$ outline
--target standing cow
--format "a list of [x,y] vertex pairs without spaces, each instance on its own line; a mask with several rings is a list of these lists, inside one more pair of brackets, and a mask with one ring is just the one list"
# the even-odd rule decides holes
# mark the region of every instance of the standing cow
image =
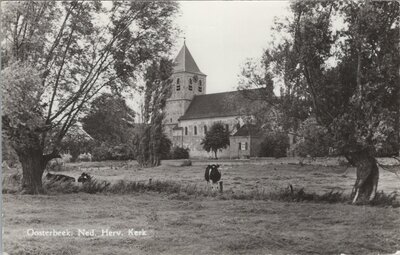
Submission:
[[205,180],[207,181],[207,185],[211,185],[212,190],[217,189],[218,191],[218,184],[215,188],[215,186],[221,179],[221,171],[217,168],[221,167],[217,164],[207,165],[205,172]]

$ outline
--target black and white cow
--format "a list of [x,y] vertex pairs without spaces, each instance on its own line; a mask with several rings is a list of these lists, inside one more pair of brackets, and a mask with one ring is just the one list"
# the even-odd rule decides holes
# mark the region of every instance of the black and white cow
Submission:
[[83,182],[81,183],[90,182],[92,180],[92,176],[84,172],[84,174],[83,172],[79,178],[78,177],[78,182]]
[[99,191],[100,189],[100,191],[105,189],[111,185],[111,183],[105,180],[101,181],[96,180],[94,177],[84,172],[84,174],[83,172],[79,178],[78,177],[78,182],[81,182],[82,184],[89,183],[96,186]]
[[[207,165],[205,172],[205,180],[206,180],[208,185],[212,185],[211,186],[213,190],[216,183],[217,184],[221,179],[221,171],[217,168],[221,167],[217,164]],[[218,189],[218,186],[215,188]]]
[[51,174],[49,171],[46,176],[47,179],[52,181],[69,182],[75,182],[75,178],[68,176],[60,174]]

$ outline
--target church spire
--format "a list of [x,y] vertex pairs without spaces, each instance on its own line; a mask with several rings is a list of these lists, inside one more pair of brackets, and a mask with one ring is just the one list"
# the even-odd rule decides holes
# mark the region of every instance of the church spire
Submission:
[[200,74],[204,75],[205,74],[201,72],[193,58],[189,50],[186,45],[186,38],[184,38],[184,42],[182,47],[174,61],[175,66],[174,67],[174,73],[183,72],[187,72],[196,74]]

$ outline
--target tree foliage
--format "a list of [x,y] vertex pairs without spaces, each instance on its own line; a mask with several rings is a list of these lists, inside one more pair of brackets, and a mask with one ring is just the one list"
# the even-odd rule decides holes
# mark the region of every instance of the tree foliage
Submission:
[[41,177],[44,167],[50,159],[58,156],[62,140],[69,130],[76,122],[87,105],[100,91],[109,90],[119,93],[135,85],[138,74],[153,60],[165,55],[171,47],[175,29],[172,21],[178,9],[177,4],[169,1],[157,2],[135,1],[113,2],[111,9],[102,5],[102,1],[72,1],[57,2],[27,1],[2,3],[2,67],[2,80],[7,80],[4,85],[3,118],[3,127],[16,150],[23,167],[23,186],[25,191],[31,193],[41,192]]
[[95,139],[99,142],[105,142],[111,146],[129,142],[132,135],[135,113],[131,108],[127,106],[125,99],[120,96],[107,93],[104,93],[92,101],[87,115],[82,118],[83,129]]
[[299,130],[299,133],[301,138],[299,142],[295,146],[296,154],[302,157],[310,156],[313,157],[321,157],[328,156],[331,148],[332,148],[333,140],[331,136],[326,128],[317,124],[314,118],[310,118],[303,122]]
[[86,153],[91,152],[91,151],[95,144],[95,141],[92,136],[85,132],[81,125],[75,124],[68,131],[65,137],[62,142],[60,151],[64,153],[69,153],[71,156],[71,161],[75,163],[81,153]]
[[260,151],[258,152],[258,156],[261,157],[273,157],[277,158],[282,157],[286,157],[287,151],[289,147],[289,140],[288,135],[284,132],[271,132],[266,135],[260,147]]
[[226,149],[229,145],[230,144],[229,137],[230,135],[229,130],[225,129],[224,125],[219,122],[217,122],[212,125],[210,129],[202,140],[201,145],[203,145],[203,149],[210,153],[210,151],[214,152],[215,157],[217,160],[217,151],[219,150]]
[[138,163],[143,166],[156,166],[160,165],[161,159],[168,157],[172,144],[164,132],[163,121],[165,117],[165,111],[166,100],[170,97],[171,89],[171,82],[170,78],[172,74],[172,69],[173,65],[171,60],[163,58],[159,63],[155,61],[152,64],[147,70],[145,76],[146,83],[144,91],[144,100],[143,119],[144,123],[142,130],[137,138],[136,152]]
[[282,36],[263,55],[263,75],[270,74],[278,77],[282,86],[279,104],[283,112],[288,116],[303,117],[313,116],[319,125],[325,128],[328,134],[333,137],[332,145],[338,153],[346,156],[353,165],[357,166],[357,181],[355,185],[356,200],[359,193],[363,196],[373,198],[375,194],[378,180],[378,170],[374,157],[383,146],[394,154],[399,152],[399,128],[400,90],[399,67],[400,63],[399,42],[399,3],[395,1],[382,2],[372,1],[338,2],[334,1],[296,1],[291,4],[292,17],[276,23],[274,29]]
[[189,159],[189,148],[185,148],[177,146],[175,147],[173,147],[171,153],[171,159]]

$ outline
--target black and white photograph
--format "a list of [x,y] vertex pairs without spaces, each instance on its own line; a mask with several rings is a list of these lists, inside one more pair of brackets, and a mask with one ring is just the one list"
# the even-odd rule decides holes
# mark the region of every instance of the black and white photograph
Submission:
[[137,255],[157,254],[168,255],[312,255],[400,255],[400,2],[396,0],[381,1],[367,0],[340,1],[330,0],[196,1],[148,0],[103,1],[99,0],[0,1],[1,52],[0,57],[1,111],[1,251],[3,255]]

